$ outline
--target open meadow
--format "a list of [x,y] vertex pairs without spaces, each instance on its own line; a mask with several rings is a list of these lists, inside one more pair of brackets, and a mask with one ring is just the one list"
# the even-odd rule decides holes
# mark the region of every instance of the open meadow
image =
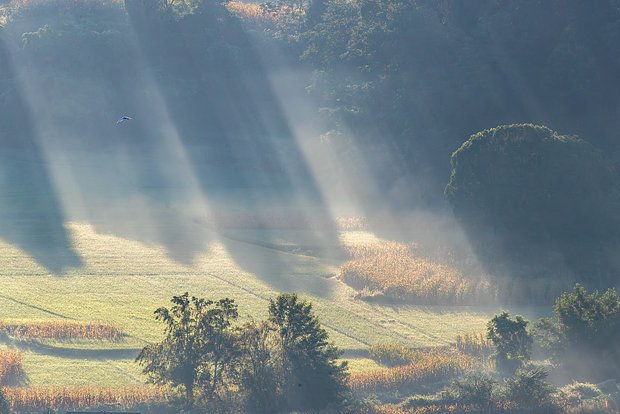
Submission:
[[[296,253],[290,246],[308,244],[303,230],[285,230],[275,231],[255,230],[213,231],[196,224],[196,232],[207,232],[212,240],[206,250],[197,255],[191,263],[176,262],[163,247],[99,232],[94,225],[68,223],[66,227],[82,264],[58,274],[51,273],[21,250],[5,242],[0,245],[0,276],[2,287],[0,298],[0,317],[5,325],[34,325],[46,322],[49,330],[54,324],[109,325],[122,332],[122,337],[92,339],[47,335],[28,338],[2,335],[3,347],[21,349],[25,374],[24,385],[35,386],[120,386],[141,384],[145,379],[133,360],[143,345],[159,340],[163,328],[153,319],[153,312],[157,307],[166,305],[172,296],[187,291],[196,296],[211,298],[232,297],[238,303],[242,317],[259,319],[266,317],[268,300],[281,291],[296,291],[311,301],[333,340],[343,350],[354,372],[376,368],[377,364],[366,356],[368,347],[377,342],[394,341],[416,347],[440,346],[452,343],[458,334],[481,331],[489,318],[497,309],[487,308],[398,305],[384,305],[355,299],[356,291],[337,279],[339,259],[318,257]],[[342,232],[339,240],[346,245],[375,240],[375,236],[367,232]]]

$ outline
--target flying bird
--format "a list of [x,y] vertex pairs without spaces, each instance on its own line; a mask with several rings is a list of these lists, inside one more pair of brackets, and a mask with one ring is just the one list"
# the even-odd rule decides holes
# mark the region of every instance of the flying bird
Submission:
[[130,120],[134,119],[128,116],[122,116],[121,118],[117,120],[116,124],[119,124],[125,122],[129,120]]

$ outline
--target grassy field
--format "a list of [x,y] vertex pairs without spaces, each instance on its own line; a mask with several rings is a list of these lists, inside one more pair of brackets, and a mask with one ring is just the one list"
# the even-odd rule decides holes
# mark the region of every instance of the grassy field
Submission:
[[[498,309],[484,308],[416,306],[412,305],[390,306],[368,303],[354,299],[356,291],[335,279],[340,262],[338,258],[323,259],[304,254],[317,235],[306,231],[262,231],[258,230],[215,232],[195,224],[195,232],[201,232],[208,243],[191,258],[173,259],[173,243],[166,246],[133,240],[98,229],[96,224],[68,223],[66,227],[75,251],[82,264],[54,275],[34,260],[29,253],[7,242],[0,243],[0,319],[5,321],[52,320],[62,319],[111,322],[121,328],[126,335],[123,341],[43,340],[23,344],[5,340],[4,347],[17,346],[24,352],[24,364],[28,385],[131,385],[144,380],[132,359],[141,347],[160,338],[162,329],[153,318],[153,310],[167,304],[172,295],[188,291],[194,295],[212,298],[230,297],[235,299],[244,318],[265,318],[268,300],[281,291],[297,291],[311,301],[333,340],[344,350],[353,371],[376,369],[376,363],[365,357],[368,346],[379,341],[394,340],[413,346],[427,347],[453,342],[458,334],[482,330],[486,321]],[[333,245],[368,242],[376,236],[365,232],[346,232],[339,235]],[[162,223],[159,231],[168,231]]]

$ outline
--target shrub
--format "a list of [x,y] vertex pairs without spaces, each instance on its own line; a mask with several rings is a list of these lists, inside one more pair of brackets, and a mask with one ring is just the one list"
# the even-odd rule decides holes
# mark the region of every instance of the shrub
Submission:
[[605,402],[605,395],[595,384],[574,382],[573,383],[565,386],[560,389],[560,394],[566,407],[574,409],[587,404],[603,407]]
[[487,373],[479,371],[473,371],[466,374],[462,377],[452,382],[448,389],[448,392],[454,402],[461,404],[472,404],[481,407],[490,407],[497,383],[496,379]]
[[545,408],[549,409],[555,406],[556,402],[553,395],[555,391],[554,387],[547,382],[548,372],[542,368],[536,368],[529,370],[518,370],[514,376],[506,380],[505,391],[505,395],[507,400],[513,403],[518,407],[524,409],[540,409]]

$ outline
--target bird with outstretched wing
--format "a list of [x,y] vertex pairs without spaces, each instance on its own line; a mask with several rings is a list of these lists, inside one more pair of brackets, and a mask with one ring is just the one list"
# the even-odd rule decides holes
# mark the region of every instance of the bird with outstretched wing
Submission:
[[118,119],[116,123],[118,126],[118,124],[134,119],[128,116],[122,116],[122,117]]

